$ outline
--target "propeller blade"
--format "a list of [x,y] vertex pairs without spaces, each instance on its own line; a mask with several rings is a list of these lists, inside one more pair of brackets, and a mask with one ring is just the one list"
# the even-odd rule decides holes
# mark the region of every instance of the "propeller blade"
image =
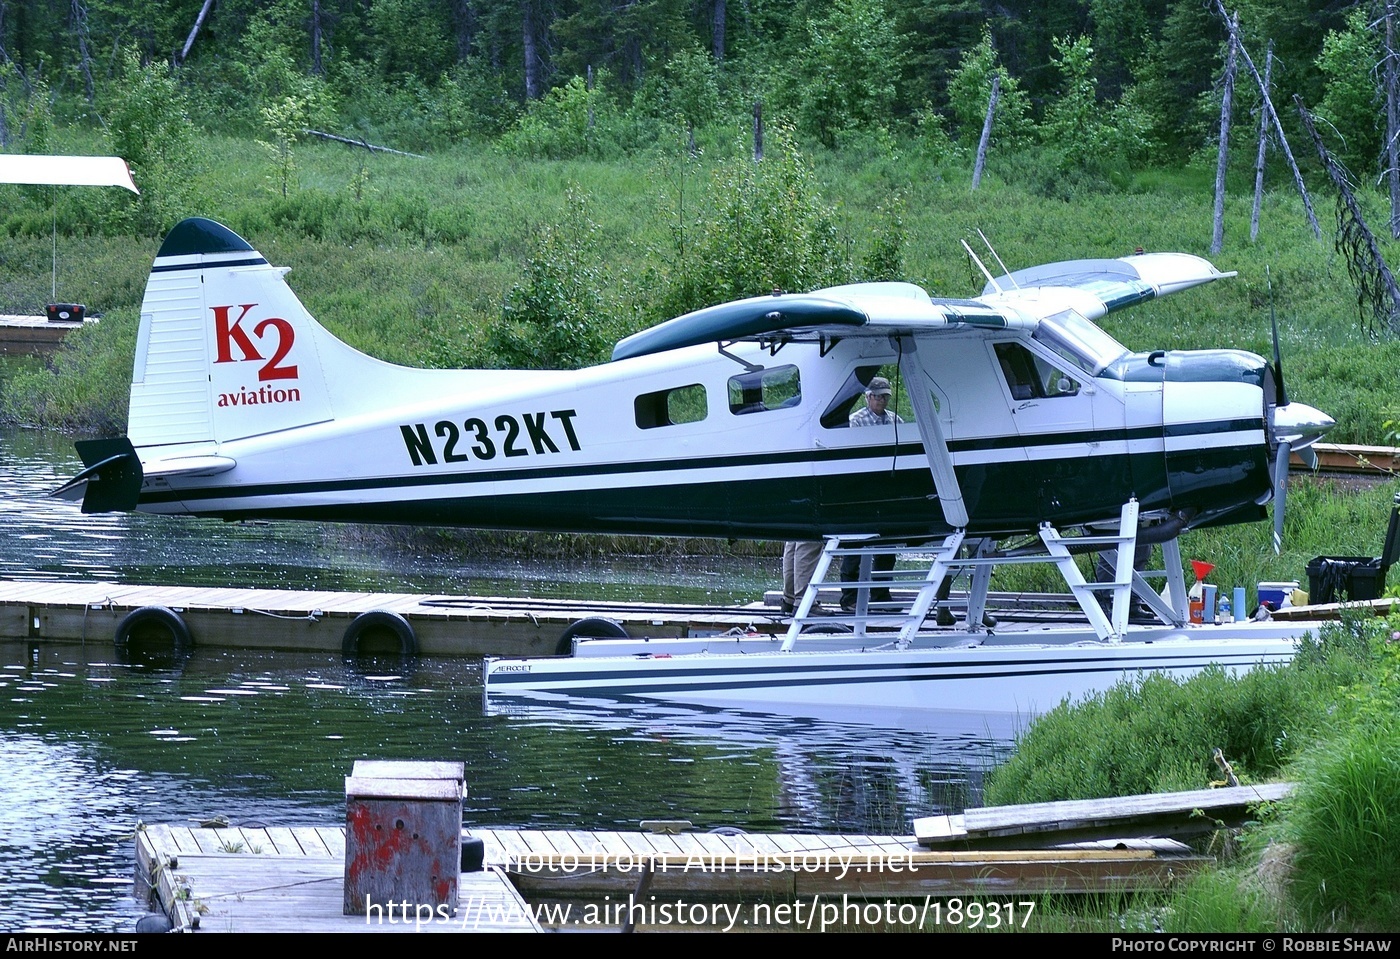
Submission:
[[1289,405],[1282,370],[1280,340],[1272,292],[1271,275],[1266,265],[1266,280],[1268,287],[1271,329],[1272,335],[1274,377],[1276,390],[1275,405],[1280,407]]
[[1273,545],[1276,555],[1281,552],[1283,528],[1284,524],[1286,491],[1288,474],[1290,449],[1286,442],[1280,442],[1277,447],[1274,466]]

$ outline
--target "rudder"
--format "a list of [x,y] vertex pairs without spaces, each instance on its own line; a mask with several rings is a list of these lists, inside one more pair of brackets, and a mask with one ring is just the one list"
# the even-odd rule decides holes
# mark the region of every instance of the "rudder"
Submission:
[[317,341],[326,334],[284,282],[285,269],[273,267],[242,238],[211,219],[189,218],[170,230],[157,255],[144,296],[131,388],[128,434],[136,447],[221,442],[324,421],[333,417]]

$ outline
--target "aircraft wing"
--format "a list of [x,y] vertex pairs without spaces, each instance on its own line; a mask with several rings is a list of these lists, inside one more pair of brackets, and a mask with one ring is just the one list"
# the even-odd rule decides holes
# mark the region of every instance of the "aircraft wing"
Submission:
[[1237,274],[1218,270],[1207,260],[1190,254],[1174,253],[1139,253],[1118,259],[1088,259],[1059,262],[1018,271],[991,279],[977,300],[991,307],[1015,307],[1043,317],[1071,308],[1089,320],[1096,320],[1110,312]]
[[1014,272],[991,280],[976,299],[933,299],[918,285],[898,282],[858,283],[798,294],[774,294],[724,303],[677,317],[618,341],[611,358],[616,361],[705,343],[747,340],[793,340],[887,334],[893,332],[929,332],[941,329],[1034,327],[1040,319],[1071,309],[1093,321],[1109,312],[1236,274],[1221,272],[1203,258],[1181,253],[1152,253],[1119,258],[1064,261]]
[[1001,328],[1035,325],[1018,311],[970,299],[931,299],[923,289],[911,283],[882,282],[853,284],[823,289],[804,294],[776,294],[740,300],[702,309],[665,322],[618,341],[611,358],[615,361],[706,343],[751,340],[801,340],[821,337],[880,336],[899,331],[926,331],[969,327]]

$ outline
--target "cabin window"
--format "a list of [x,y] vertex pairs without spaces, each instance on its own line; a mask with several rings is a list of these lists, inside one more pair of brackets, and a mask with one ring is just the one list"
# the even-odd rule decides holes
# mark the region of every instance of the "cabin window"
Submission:
[[1061,369],[1018,343],[996,343],[995,350],[1000,366],[1013,399],[1018,401],[1076,395],[1081,385]]
[[730,378],[728,382],[728,395],[730,411],[735,414],[745,414],[798,406],[801,401],[801,390],[798,368],[794,365],[748,371]]
[[885,377],[892,385],[895,394],[889,408],[898,414],[904,422],[914,422],[915,418],[908,392],[902,388],[903,384],[897,364],[859,366],[852,372],[823,413],[820,422],[824,428],[848,428],[850,415],[864,406],[864,393],[870,381],[877,376]]
[[634,401],[637,427],[644,429],[698,422],[704,420],[707,414],[706,394],[703,385],[694,384],[640,395]]

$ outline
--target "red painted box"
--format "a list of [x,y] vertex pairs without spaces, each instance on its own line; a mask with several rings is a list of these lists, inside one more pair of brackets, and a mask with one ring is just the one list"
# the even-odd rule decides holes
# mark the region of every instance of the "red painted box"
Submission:
[[352,776],[346,778],[346,845],[343,913],[347,915],[365,915],[372,921],[377,914],[384,922],[450,918],[457,906],[461,851],[461,824],[464,789],[462,763],[372,761],[356,763]]

